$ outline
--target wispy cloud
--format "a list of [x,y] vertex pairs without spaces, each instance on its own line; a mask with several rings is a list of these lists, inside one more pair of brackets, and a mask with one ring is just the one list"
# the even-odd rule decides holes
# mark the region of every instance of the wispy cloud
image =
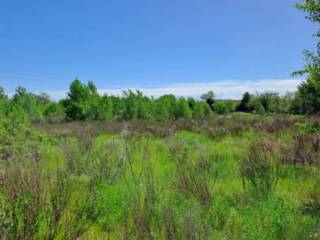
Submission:
[[[210,90],[214,92],[217,98],[222,99],[239,99],[242,97],[243,93],[247,91],[251,93],[270,91],[274,91],[280,94],[284,94],[288,91],[296,91],[298,86],[301,82],[301,80],[293,79],[263,79],[265,80],[248,81],[230,80],[210,82],[191,83],[179,84],[173,84],[157,87],[150,87],[146,88],[142,87],[121,87],[106,89],[100,89],[98,90],[100,94],[117,95],[121,95],[124,90],[130,89],[134,91],[138,90],[142,91],[145,95],[149,96],[158,97],[165,94],[173,94],[177,96],[192,97],[198,97],[202,94]],[[49,92],[50,96],[55,99],[60,99],[65,97],[68,91],[57,91],[55,92]]]

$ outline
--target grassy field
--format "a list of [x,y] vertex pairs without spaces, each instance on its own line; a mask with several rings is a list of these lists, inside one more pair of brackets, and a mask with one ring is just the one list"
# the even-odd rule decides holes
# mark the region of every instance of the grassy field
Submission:
[[52,124],[35,124],[31,127],[22,126],[4,130],[1,135],[0,190],[0,239],[253,239],[320,239],[320,140],[318,119],[286,116],[261,116],[237,114],[204,120],[185,120],[159,123],[143,121],[119,122],[75,122]]

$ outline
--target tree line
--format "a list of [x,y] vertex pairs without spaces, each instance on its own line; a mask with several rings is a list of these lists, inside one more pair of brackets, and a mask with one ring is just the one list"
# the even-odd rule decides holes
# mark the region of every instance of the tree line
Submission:
[[294,113],[300,113],[296,104],[296,94],[290,93],[283,96],[273,92],[267,92],[260,94],[251,94],[246,92],[241,100],[217,100],[212,90],[202,95],[200,99],[179,97],[170,94],[156,98],[145,96],[142,92],[129,90],[123,92],[122,96],[99,95],[96,87],[91,80],[86,84],[77,79],[71,83],[67,97],[59,101],[52,101],[47,93],[37,94],[29,92],[23,87],[17,87],[14,95],[10,98],[5,94],[3,88],[0,88],[0,116],[6,116],[11,114],[24,116],[27,119],[34,121],[44,120],[48,119],[55,120],[81,121],[92,120],[122,120],[143,119],[160,121],[165,120],[172,120],[182,118],[189,119],[193,118],[198,119],[210,117],[215,114],[225,114],[237,111],[244,112],[261,114],[268,113],[281,113],[285,114]]

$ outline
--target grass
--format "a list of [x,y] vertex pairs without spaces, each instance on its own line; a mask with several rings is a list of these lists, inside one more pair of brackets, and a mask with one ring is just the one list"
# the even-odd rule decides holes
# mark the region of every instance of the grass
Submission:
[[[1,149],[0,192],[0,239],[300,239],[320,239],[320,177],[319,158],[316,154],[318,144],[315,133],[302,133],[296,123],[304,123],[312,120],[301,118],[277,116],[232,115],[200,121],[185,121],[154,123],[143,122],[81,123],[39,124],[28,127],[16,137],[11,133],[2,134],[8,143]],[[295,141],[300,136],[308,142]],[[292,151],[300,147],[300,151]],[[287,158],[289,152],[291,161]]]

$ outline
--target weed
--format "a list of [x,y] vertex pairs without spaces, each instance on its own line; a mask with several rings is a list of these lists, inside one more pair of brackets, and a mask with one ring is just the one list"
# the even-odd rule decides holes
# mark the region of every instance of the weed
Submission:
[[240,171],[243,178],[244,189],[253,189],[256,194],[261,195],[265,195],[270,193],[274,188],[279,178],[280,172],[280,168],[278,162],[277,146],[270,142],[259,142],[250,146],[248,156],[244,158],[241,162]]

